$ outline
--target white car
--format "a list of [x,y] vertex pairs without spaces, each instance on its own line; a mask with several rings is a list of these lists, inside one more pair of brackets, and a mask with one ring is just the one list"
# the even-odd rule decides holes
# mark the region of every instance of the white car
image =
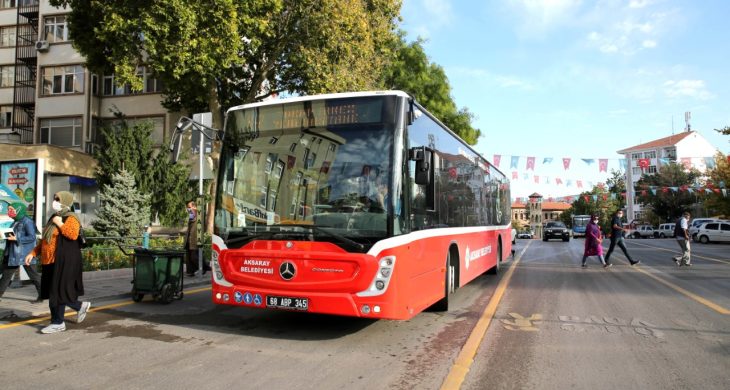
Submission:
[[674,237],[675,237],[675,233],[674,232],[676,223],[664,223],[659,225],[657,230],[659,238]]
[[716,242],[730,242],[730,222],[725,222],[718,221],[714,222],[707,222],[700,226],[696,234],[697,238],[701,243]]
[[699,240],[698,239],[697,233],[701,225],[702,225],[708,222],[720,222],[721,220],[713,218],[697,218],[692,220],[688,230],[689,230],[689,234],[691,238],[695,241]]

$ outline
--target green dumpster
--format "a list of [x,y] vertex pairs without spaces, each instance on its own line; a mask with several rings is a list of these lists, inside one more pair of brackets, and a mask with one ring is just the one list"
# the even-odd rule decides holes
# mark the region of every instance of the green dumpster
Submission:
[[133,286],[132,295],[134,301],[139,302],[143,299],[145,294],[151,294],[153,298],[163,303],[170,303],[174,299],[183,299],[183,281],[182,272],[185,253],[183,250],[138,248],[134,248]]

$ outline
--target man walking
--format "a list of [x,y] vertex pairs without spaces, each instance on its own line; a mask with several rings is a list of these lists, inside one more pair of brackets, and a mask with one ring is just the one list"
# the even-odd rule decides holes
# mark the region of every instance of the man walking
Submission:
[[622,224],[623,210],[618,210],[614,215],[611,222],[611,229],[612,229],[609,248],[605,258],[606,264],[610,264],[610,257],[617,244],[622,251],[632,266],[640,263],[640,260],[633,260],[628,252],[624,242],[624,229]]
[[677,221],[675,225],[675,235],[678,243],[682,251],[682,256],[674,256],[673,259],[677,266],[691,266],[689,234],[689,221],[691,216],[690,213],[685,211],[682,216]]

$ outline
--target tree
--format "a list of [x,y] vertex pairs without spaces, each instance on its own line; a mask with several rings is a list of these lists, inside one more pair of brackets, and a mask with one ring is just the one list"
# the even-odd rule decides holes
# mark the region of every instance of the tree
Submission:
[[444,71],[439,65],[430,62],[423,48],[423,40],[419,39],[411,43],[407,43],[402,31],[398,40],[394,41],[394,60],[385,68],[384,83],[386,89],[399,89],[408,92],[421,104],[453,131],[468,143],[472,145],[476,144],[481,132],[470,125],[475,116],[466,108],[457,109],[456,105],[451,96],[451,87]]
[[101,188],[112,183],[114,175],[123,169],[132,175],[140,193],[151,195],[150,215],[146,215],[148,220],[154,220],[156,216],[162,224],[168,226],[179,224],[184,219],[185,213],[183,206],[187,200],[192,198],[192,189],[189,179],[190,171],[189,167],[171,163],[169,155],[163,151],[159,151],[156,155],[150,137],[153,127],[151,122],[138,122],[132,126],[124,119],[123,113],[118,112],[114,114],[118,119],[117,123],[100,129],[102,135],[99,148],[95,151],[94,156],[98,163],[96,171],[97,182]]
[[727,187],[730,182],[730,162],[725,154],[718,153],[715,158],[715,167],[708,172],[709,179],[708,186],[712,185],[713,192],[706,197],[705,206],[711,215],[720,215],[726,218],[730,218],[730,198]]
[[150,137],[153,127],[152,122],[139,122],[133,126],[129,126],[128,122],[124,119],[124,114],[118,111],[114,113],[118,121],[114,124],[104,126],[99,129],[101,135],[98,148],[94,152],[94,156],[97,161],[96,174],[96,180],[100,187],[111,184],[113,175],[123,169],[130,173],[134,178],[141,192],[146,193],[150,192],[151,177],[149,173],[150,162],[153,154],[152,141]]
[[730,135],[730,126],[727,126],[722,129],[716,129],[714,130],[724,135]]
[[671,163],[662,167],[660,171],[655,174],[644,174],[637,184],[638,200],[644,205],[650,207],[654,214],[664,222],[674,221],[684,211],[691,210],[691,205],[697,202],[697,196],[690,187],[697,183],[701,176],[700,172],[695,169],[686,170],[681,164]]
[[304,94],[373,88],[381,78],[382,68],[387,62],[400,6],[399,0],[369,0],[346,2],[335,0],[169,0],[132,2],[120,0],[49,0],[52,6],[72,6],[68,15],[69,31],[76,49],[86,57],[89,70],[101,74],[114,74],[119,83],[129,83],[134,90],[141,90],[142,82],[137,70],[139,66],[146,65],[165,86],[165,105],[170,109],[190,112],[213,111],[213,127],[222,128],[222,108],[258,100],[285,91]]
[[610,225],[611,218],[614,212],[622,207],[622,202],[618,200],[621,196],[616,196],[606,188],[602,186],[594,186],[591,191],[587,191],[580,194],[576,200],[572,203],[571,207],[561,214],[561,220],[565,222],[568,226],[572,226],[572,216],[577,215],[599,215],[599,224],[602,228],[602,231],[607,232]]
[[137,190],[133,175],[123,168],[119,173],[112,175],[111,184],[105,184],[100,194],[101,205],[97,211],[97,218],[93,223],[94,228],[104,236],[133,237],[141,235],[143,227],[149,224],[150,206],[150,195],[144,195]]
[[606,183],[608,187],[608,191],[612,194],[614,194],[617,199],[620,199],[626,196],[626,186],[624,173],[611,169],[611,177],[607,179]]

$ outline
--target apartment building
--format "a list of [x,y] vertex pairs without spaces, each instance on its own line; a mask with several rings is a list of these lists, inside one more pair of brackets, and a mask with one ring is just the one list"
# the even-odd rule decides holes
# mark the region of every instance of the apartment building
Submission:
[[[14,188],[17,195],[29,192],[18,184],[25,179],[37,196],[32,205],[41,205],[39,216],[50,207],[50,202],[45,202],[54,192],[65,190],[73,192],[82,217],[82,223],[93,215],[98,203],[98,189],[93,179],[94,175],[95,161],[90,155],[100,140],[100,126],[117,120],[113,112],[122,112],[129,122],[150,121],[155,125],[152,137],[155,144],[162,145],[179,118],[179,114],[170,113],[161,105],[163,85],[142,66],[138,72],[144,83],[144,91],[132,92],[130,87],[116,82],[114,75],[94,74],[84,67],[85,59],[72,45],[67,23],[68,9],[52,7],[47,0],[0,0],[0,163],[8,166],[0,170],[3,184]],[[16,176],[9,184],[10,171],[20,172],[17,162],[36,161],[37,177],[21,179]]]
[[644,211],[639,203],[634,190],[637,183],[643,174],[654,174],[661,171],[662,166],[671,162],[683,164],[696,168],[702,173],[707,169],[705,158],[714,156],[718,150],[696,131],[686,131],[617,151],[617,153],[624,155],[627,162],[626,176],[627,190],[627,209],[626,216],[629,221],[642,220]]

